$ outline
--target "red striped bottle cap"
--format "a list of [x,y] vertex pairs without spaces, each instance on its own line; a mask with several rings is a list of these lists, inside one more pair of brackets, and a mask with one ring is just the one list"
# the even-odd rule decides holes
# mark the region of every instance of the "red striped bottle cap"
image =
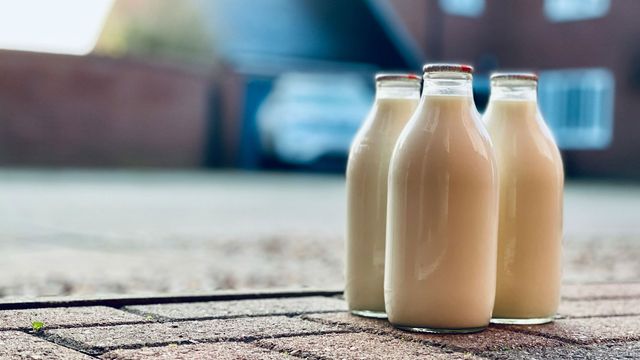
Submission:
[[494,73],[490,76],[492,81],[497,80],[518,80],[533,81],[537,82],[538,80],[538,75],[534,73]]
[[434,64],[425,64],[423,67],[423,72],[427,73],[436,72],[456,72],[463,73],[472,74],[474,70],[472,66],[464,64],[455,64],[439,63]]
[[422,80],[421,77],[415,74],[392,73],[378,73],[375,77],[375,82],[382,81],[414,81],[419,82]]

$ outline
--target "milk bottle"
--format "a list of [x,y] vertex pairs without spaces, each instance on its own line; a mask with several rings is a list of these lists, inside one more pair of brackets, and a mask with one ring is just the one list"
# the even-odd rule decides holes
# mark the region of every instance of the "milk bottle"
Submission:
[[559,151],[539,111],[536,96],[537,76],[533,74],[496,74],[491,77],[491,96],[484,118],[495,147],[500,183],[500,203],[498,242],[497,283],[496,295],[492,323],[537,324],[551,321],[557,310],[560,298],[563,179],[563,168]]
[[354,314],[373,317],[385,317],[383,288],[385,252],[388,166],[392,151],[398,136],[412,114],[419,101],[421,78],[415,75],[395,74],[381,74],[376,77],[376,95],[373,106],[367,118],[355,138],[350,151],[347,169],[347,208],[346,271],[346,286],[345,293],[349,308]]
[[442,333],[479,331],[488,326],[494,304],[496,268],[498,211],[498,181],[494,155],[489,136],[482,124],[472,96],[472,67],[464,65],[444,64],[431,64],[424,67],[424,80],[422,98],[414,114],[398,139],[392,158],[389,172],[386,263],[384,284],[386,309],[389,321],[396,327],[413,331]]

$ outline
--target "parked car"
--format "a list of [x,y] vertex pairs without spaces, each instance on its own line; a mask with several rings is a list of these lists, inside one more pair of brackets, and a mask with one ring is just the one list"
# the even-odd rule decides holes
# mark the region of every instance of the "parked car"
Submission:
[[297,165],[310,165],[319,160],[324,156],[347,156],[351,142],[368,111],[373,99],[373,90],[362,75],[337,73],[286,73],[277,79],[271,92],[258,111],[257,122],[261,145],[263,153],[285,163]]

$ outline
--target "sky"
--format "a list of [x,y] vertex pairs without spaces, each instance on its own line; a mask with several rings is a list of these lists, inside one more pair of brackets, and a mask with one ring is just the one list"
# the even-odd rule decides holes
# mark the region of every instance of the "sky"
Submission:
[[82,55],[89,53],[94,47],[99,36],[104,23],[113,4],[113,0],[0,0],[0,49],[17,50]]

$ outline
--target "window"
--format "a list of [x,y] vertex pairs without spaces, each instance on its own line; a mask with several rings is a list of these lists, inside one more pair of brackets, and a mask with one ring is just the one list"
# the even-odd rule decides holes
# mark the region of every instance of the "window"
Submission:
[[485,0],[439,0],[440,7],[446,14],[459,16],[470,17],[479,17],[483,13],[485,6]]
[[545,0],[544,5],[544,11],[547,18],[554,22],[574,21],[591,19],[605,16],[608,12],[610,5],[610,0]]
[[540,73],[539,94],[541,111],[555,136],[559,146],[565,149],[602,149],[610,144],[613,130],[614,78],[609,70],[601,68],[592,69],[576,69],[545,71]]

